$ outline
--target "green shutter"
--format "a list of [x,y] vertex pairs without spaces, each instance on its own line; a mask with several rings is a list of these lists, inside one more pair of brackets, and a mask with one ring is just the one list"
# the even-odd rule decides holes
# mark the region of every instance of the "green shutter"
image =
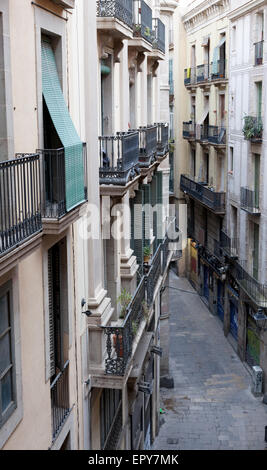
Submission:
[[78,135],[74,126],[64,99],[58,75],[55,57],[51,44],[48,41],[42,40],[42,79],[43,95],[54,126],[65,150],[65,175],[66,197],[66,209],[69,211],[76,206],[85,200],[84,186],[84,174],[83,151],[83,145]]
[[134,213],[134,227],[135,231],[134,238],[134,253],[137,259],[137,262],[140,268],[140,269],[142,273],[143,267],[143,263],[144,239],[138,235],[143,234],[143,209],[142,211],[143,205],[143,191],[139,190],[137,191],[136,192],[136,196],[134,200],[134,203],[136,207],[137,204],[139,208],[135,207]]

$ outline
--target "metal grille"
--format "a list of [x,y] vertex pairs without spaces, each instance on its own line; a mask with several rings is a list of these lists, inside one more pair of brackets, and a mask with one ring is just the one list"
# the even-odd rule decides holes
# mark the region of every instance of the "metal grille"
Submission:
[[133,0],[97,0],[97,17],[113,17],[119,19],[131,28],[133,27]]
[[146,167],[151,165],[155,160],[157,152],[157,125],[152,125],[154,126],[142,127],[139,130],[139,144],[140,152],[139,161],[140,167]]
[[267,285],[262,284],[258,281],[249,273],[249,269],[247,261],[242,260],[235,264],[235,277],[237,282],[254,301],[257,305],[263,308],[267,308]]
[[152,11],[150,7],[146,3],[144,0],[134,0],[134,35],[142,37],[151,43],[152,43],[153,39],[152,28]]
[[187,193],[204,204],[208,207],[215,212],[221,213],[225,212],[225,192],[216,192],[207,187],[200,183],[195,181],[192,177],[185,175],[181,175],[180,186],[182,191]]
[[52,422],[52,435],[54,440],[60,431],[66,419],[70,412],[69,399],[69,361],[67,361],[62,371],[57,375],[55,379],[51,384],[50,388],[51,394]]
[[209,125],[208,128],[208,141],[213,144],[218,145],[225,145],[226,143],[226,128],[221,126],[215,126]]
[[240,196],[241,202],[241,208],[251,213],[260,213],[259,204],[259,194],[254,191],[250,190],[250,189],[245,187],[241,187],[241,192]]
[[42,229],[41,213],[40,169],[39,155],[36,154],[32,155],[20,154],[14,159],[0,163],[0,255],[19,245],[29,237],[37,233]]

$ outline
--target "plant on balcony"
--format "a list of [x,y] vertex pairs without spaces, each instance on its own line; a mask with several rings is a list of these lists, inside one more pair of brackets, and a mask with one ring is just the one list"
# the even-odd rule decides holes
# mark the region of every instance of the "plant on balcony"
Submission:
[[141,25],[139,24],[134,24],[134,28],[132,29],[134,29],[134,33],[136,36],[140,36],[141,32]]
[[122,289],[121,293],[117,300],[117,304],[118,302],[121,306],[120,319],[124,319],[126,314],[127,308],[132,299],[132,295],[124,288],[125,289]]
[[151,254],[151,250],[150,246],[145,246],[144,249],[143,253],[144,255],[144,262],[147,263],[149,262]]
[[144,35],[147,37],[150,37],[151,33],[151,31],[149,27],[146,27],[144,31]]
[[252,116],[244,116],[244,125],[242,130],[245,138],[246,140],[250,140],[254,138],[261,138],[262,136],[263,127],[261,118],[256,118]]
[[132,321],[132,332],[134,337],[136,336],[138,329],[138,323],[136,321]]

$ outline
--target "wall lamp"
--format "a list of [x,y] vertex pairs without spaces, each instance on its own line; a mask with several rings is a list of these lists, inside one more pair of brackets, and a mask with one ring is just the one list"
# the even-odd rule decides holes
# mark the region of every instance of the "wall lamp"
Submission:
[[[88,317],[90,317],[93,313],[93,312],[87,309],[86,311],[82,311],[82,314],[84,314]],[[81,304],[82,310],[83,308],[86,304],[86,300],[83,298],[81,302]]]
[[266,324],[267,326],[267,317],[264,312],[263,309],[259,308],[257,312],[253,315],[253,319],[255,320],[257,326],[264,331],[267,331]]

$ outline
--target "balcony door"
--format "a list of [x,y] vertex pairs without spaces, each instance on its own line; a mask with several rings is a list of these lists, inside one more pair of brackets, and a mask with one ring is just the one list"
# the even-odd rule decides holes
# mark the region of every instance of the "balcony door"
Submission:
[[259,208],[259,198],[260,180],[260,156],[259,154],[255,154],[254,157],[254,187],[255,199],[254,204],[255,202],[255,208]]
[[102,135],[112,135],[113,131],[113,116],[112,112],[113,108],[113,91],[112,68],[112,58],[109,54],[108,57],[102,60],[100,65],[101,69],[101,127]]
[[257,281],[258,279],[259,259],[259,225],[257,224],[253,224],[254,228],[253,232],[253,276]]

